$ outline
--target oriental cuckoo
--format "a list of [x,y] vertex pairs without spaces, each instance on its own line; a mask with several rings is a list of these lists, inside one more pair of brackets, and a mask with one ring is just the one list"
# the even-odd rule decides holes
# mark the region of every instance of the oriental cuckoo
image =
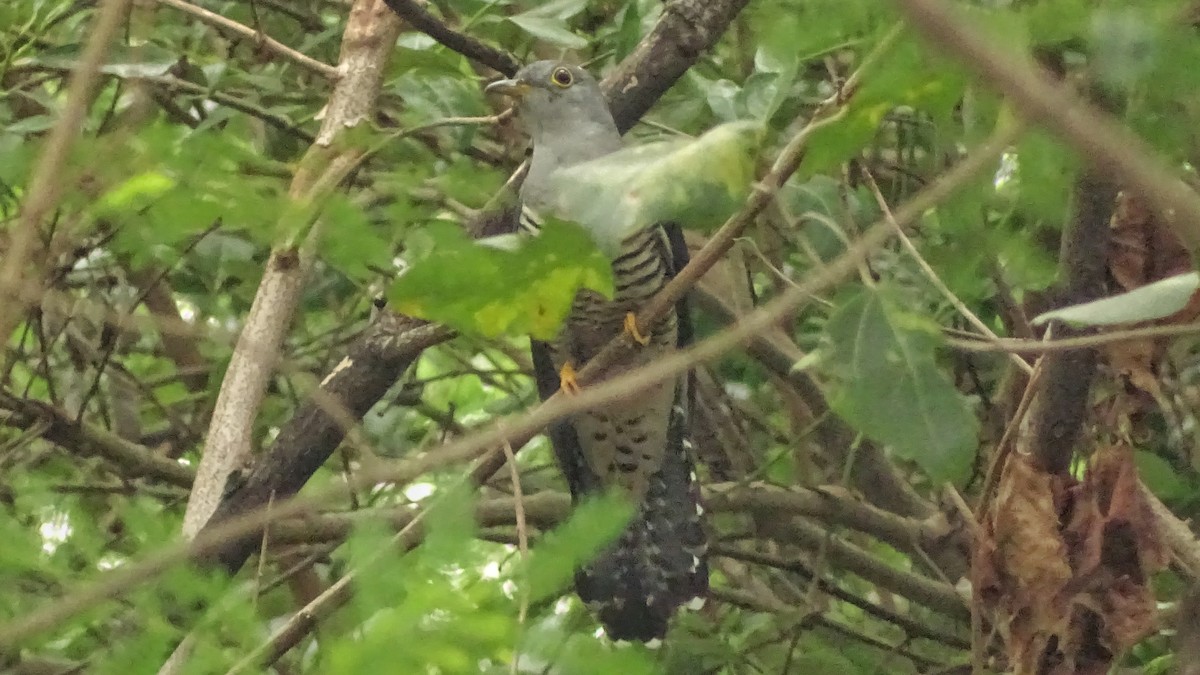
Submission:
[[[680,605],[699,608],[707,591],[706,539],[701,521],[702,510],[689,439],[690,377],[684,376],[635,392],[624,399],[566,417],[547,429],[559,464],[576,502],[589,494],[616,489],[628,496],[637,509],[619,538],[576,573],[576,592],[603,624],[610,638],[655,642],[665,636],[670,619]],[[612,260],[614,297],[610,300],[589,289],[579,290],[559,335],[551,342],[532,341],[532,354],[540,395],[544,400],[561,387],[569,393],[577,386],[572,375],[624,330],[640,343],[631,359],[608,371],[608,375],[634,371],[673,352],[690,339],[691,327],[683,301],[652,326],[638,327],[633,315],[672,278],[687,261],[681,230],[674,224],[649,223],[622,238]],[[487,89],[512,96],[533,144],[529,170],[522,187],[522,229],[537,232],[539,209],[549,216],[557,171],[618,151],[621,137],[596,79],[578,67],[551,61],[538,61],[523,68],[511,79],[494,82]]]

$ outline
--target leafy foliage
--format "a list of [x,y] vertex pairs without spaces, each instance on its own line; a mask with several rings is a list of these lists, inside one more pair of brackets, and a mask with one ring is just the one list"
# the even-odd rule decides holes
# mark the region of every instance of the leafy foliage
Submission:
[[[978,327],[1008,338],[1039,339],[1049,318],[1111,331],[1113,324],[1185,325],[1199,313],[1193,257],[1133,194],[1118,199],[1104,261],[1112,295],[1090,304],[1062,307],[1060,242],[1080,203],[1078,176],[1089,160],[1040,128],[1027,129],[997,163],[906,227],[912,250],[894,241],[871,251],[855,278],[823,287],[748,343],[698,366],[693,439],[711,499],[713,595],[704,611],[680,615],[662,651],[608,643],[570,590],[572,570],[620,532],[631,506],[617,494],[569,508],[545,438],[514,449],[524,508],[518,512],[507,467],[477,490],[463,488],[464,465],[440,461],[442,446],[526,410],[535,399],[526,336],[552,337],[580,287],[610,294],[612,243],[633,229],[669,219],[685,225],[694,245],[733,214],[788,140],[807,133],[803,165],[692,296],[698,341],[827,271],[861,234],[930,185],[1023,111],[904,27],[892,3],[827,0],[758,0],[749,6],[630,133],[630,148],[568,172],[541,236],[470,239],[468,224],[488,208],[523,155],[519,125],[475,120],[501,111],[482,92],[487,68],[405,26],[385,67],[374,113],[327,145],[314,144],[340,86],[287,53],[203,21],[183,6],[136,2],[109,53],[56,187],[52,212],[32,234],[30,307],[7,337],[0,410],[0,672],[155,672],[185,634],[197,636],[184,672],[227,672],[352,569],[352,600],[321,619],[271,667],[290,673],[923,673],[1035,663],[1047,631],[1032,618],[1072,616],[1134,645],[1112,659],[1130,672],[1166,672],[1185,657],[1163,633],[1143,633],[1155,604],[1185,611],[1181,590],[1195,582],[1181,569],[1160,571],[1136,476],[1185,520],[1200,506],[1194,341],[1139,336],[1101,347],[1070,476],[1052,486],[1031,463],[1024,485],[995,461],[1013,455],[1028,378]],[[307,391],[343,365],[381,291],[392,309],[457,328],[459,338],[424,351],[300,493],[328,497],[267,534],[264,556],[233,579],[179,563],[77,610],[80,588],[119,584],[120,573],[178,544],[185,506],[225,372],[271,256],[300,246],[313,231],[314,260],[261,406],[250,434],[257,450],[294,429]],[[1161,163],[1195,173],[1198,119],[1195,26],[1176,0],[961,3],[957,17],[1082,92],[1102,94],[1114,115],[1154,147]],[[103,2],[12,0],[0,7],[0,269],[8,270],[33,171],[69,99],[67,82]],[[445,0],[425,6],[453,28],[524,59],[564,57],[609,74],[660,21],[708,14],[673,0]],[[196,6],[244,25],[324,64],[337,65],[350,12],[345,2],[195,0]],[[1054,577],[1055,589],[1002,596],[1030,612],[1009,623],[981,603],[977,650],[956,583],[981,581],[962,552],[979,532],[998,537],[995,579]],[[983,510],[960,530],[928,536],[948,483]],[[298,177],[318,177],[341,152],[355,157],[351,172],[312,199],[297,195]],[[362,485],[357,478],[419,457],[431,468],[406,483]],[[54,626],[10,644],[7,632],[48,609],[70,609]],[[1135,550],[1138,574],[1118,577],[1106,551]],[[1038,345],[1017,352],[1032,369]],[[1104,447],[1107,465],[1084,456]],[[1127,602],[1108,616],[1086,612]],[[1114,531],[1136,544],[1112,547]],[[818,108],[834,113],[810,128]]]
[[465,237],[460,228],[450,223],[434,223],[409,240],[415,259],[392,286],[388,298],[397,310],[413,316],[441,321],[466,331],[490,336],[530,334],[544,340],[554,338],[578,290],[585,287],[612,297],[612,265],[580,227],[562,222],[549,222],[537,236],[508,235],[478,242]]
[[845,383],[830,400],[836,410],[846,419],[869,436],[892,447],[900,455],[917,463],[934,481],[961,481],[966,477],[978,431],[972,409],[937,365],[932,352],[937,336],[936,326],[903,308],[891,294],[882,290],[861,292],[842,303],[838,312],[829,319],[828,332],[833,349],[827,361]]

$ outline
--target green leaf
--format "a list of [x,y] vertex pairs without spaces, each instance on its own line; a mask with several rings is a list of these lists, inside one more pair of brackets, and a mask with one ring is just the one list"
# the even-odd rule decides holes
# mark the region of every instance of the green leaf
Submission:
[[588,46],[588,41],[570,31],[563,20],[549,17],[535,16],[526,13],[508,17],[511,22],[533,37],[570,49],[582,49]]
[[102,214],[110,214],[141,209],[177,186],[176,182],[161,172],[149,171],[131,177],[103,195],[98,202],[98,212]]
[[566,587],[578,567],[591,559],[603,546],[617,538],[634,512],[628,499],[620,494],[608,494],[584,501],[576,507],[570,519],[550,534],[532,551],[523,569],[531,600],[535,602],[558,593]]
[[798,175],[803,178],[827,171],[850,159],[875,138],[877,131],[890,113],[900,106],[928,114],[936,120],[950,119],[961,101],[965,79],[962,73],[944,61],[931,61],[916,40],[904,39],[887,51],[867,73],[862,87],[847,104],[838,121],[818,126],[811,136],[807,153]]
[[1139,475],[1145,483],[1156,496],[1166,500],[1182,498],[1192,494],[1193,490],[1186,481],[1181,478],[1180,473],[1163,458],[1153,453],[1144,451],[1137,451],[1134,456]]
[[541,339],[552,339],[569,310],[578,288],[588,288],[612,296],[611,263],[578,226],[551,220],[544,224],[541,234],[533,237],[511,235],[478,241],[471,240],[455,224],[433,223],[409,241],[412,246],[424,250],[392,286],[387,298],[399,312],[445,323],[463,331],[489,336],[530,334]]
[[393,252],[393,245],[378,233],[382,228],[369,222],[361,208],[342,194],[333,194],[324,206],[322,218],[331,226],[321,241],[320,256],[335,268],[353,278],[368,279],[374,275],[372,268],[387,268],[390,264]]
[[936,325],[903,309],[904,304],[883,290],[863,290],[846,302],[830,320],[827,329],[835,354],[829,361],[840,366],[841,384],[831,402],[833,408],[858,430],[875,440],[891,447],[897,454],[918,464],[934,481],[957,481],[965,478],[974,454],[978,424],[968,403],[939,368],[934,355],[938,333]]
[[1078,325],[1107,325],[1150,321],[1168,317],[1184,308],[1200,285],[1200,276],[1195,271],[1169,277],[1128,292],[1081,304],[1050,311],[1037,316],[1033,321],[1036,326],[1056,319]]
[[761,127],[751,123],[732,123],[718,126],[697,139],[665,141],[630,147],[558,172],[553,178],[556,195],[550,214],[581,224],[593,235],[603,251],[615,256],[623,239],[640,229],[659,222],[673,221],[694,229],[709,229],[720,224],[741,205],[754,178],[754,151],[761,137]]

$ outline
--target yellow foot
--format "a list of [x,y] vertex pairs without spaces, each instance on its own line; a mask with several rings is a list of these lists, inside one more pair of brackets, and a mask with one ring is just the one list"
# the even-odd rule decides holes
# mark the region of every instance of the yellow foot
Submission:
[[567,395],[576,395],[582,390],[576,379],[576,372],[572,363],[569,361],[564,364],[560,370],[560,389]]
[[625,317],[624,328],[636,342],[644,346],[648,345],[651,340],[639,331],[635,314],[632,312],[628,312]]

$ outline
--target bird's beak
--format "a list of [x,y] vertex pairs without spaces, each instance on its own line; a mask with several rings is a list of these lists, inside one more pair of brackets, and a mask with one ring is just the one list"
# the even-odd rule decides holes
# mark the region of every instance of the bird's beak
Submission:
[[485,89],[485,93],[497,93],[511,97],[519,100],[531,90],[531,85],[522,80],[514,79],[504,79],[489,84]]

